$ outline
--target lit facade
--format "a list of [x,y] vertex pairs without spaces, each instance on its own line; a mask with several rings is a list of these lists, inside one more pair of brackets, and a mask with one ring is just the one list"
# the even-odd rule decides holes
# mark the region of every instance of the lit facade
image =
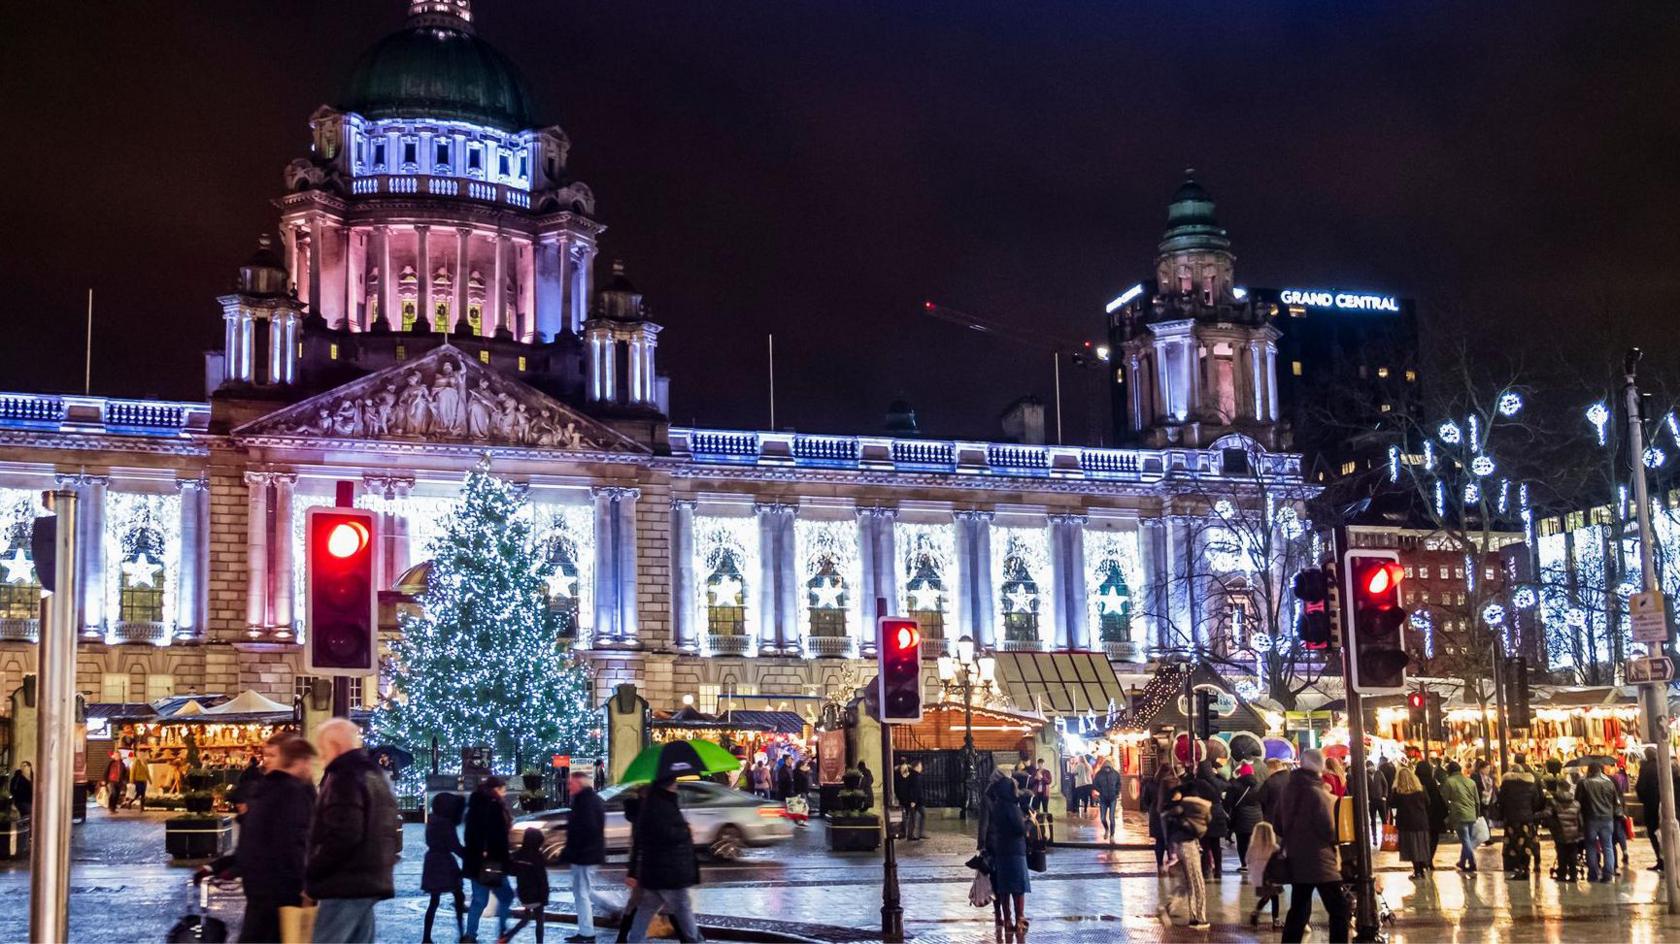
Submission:
[[[1202,387],[1161,379],[1162,404],[1212,402],[1211,413],[1147,412],[1193,432],[1161,435],[1155,448],[1097,448],[669,427],[656,355],[661,329],[619,264],[596,282],[599,222],[593,193],[565,173],[570,142],[559,128],[540,124],[517,70],[478,37],[466,0],[417,0],[406,25],[365,54],[336,105],[313,114],[311,154],[291,164],[279,205],[280,239],[264,241],[222,300],[224,345],[208,359],[206,401],[176,402],[0,393],[0,685],[12,686],[33,669],[37,586],[27,538],[40,489],[74,488],[81,502],[78,684],[93,701],[136,701],[178,692],[254,690],[287,701],[302,683],[302,522],[309,507],[333,503],[337,482],[355,482],[357,505],[379,511],[386,588],[420,564],[468,469],[485,457],[528,495],[553,607],[575,645],[595,660],[600,688],[634,680],[659,708],[693,694],[704,709],[720,695],[822,696],[859,683],[879,606],[920,619],[933,656],[966,634],[994,651],[1084,650],[1139,664],[1167,644],[1168,626],[1197,624],[1186,612],[1210,604],[1178,589],[1201,556],[1210,491],[1242,499],[1262,482],[1300,490],[1300,460],[1277,450],[1269,327],[1192,323],[1191,336],[1234,346],[1233,365]],[[1141,363],[1169,347],[1165,325],[1135,351]]]

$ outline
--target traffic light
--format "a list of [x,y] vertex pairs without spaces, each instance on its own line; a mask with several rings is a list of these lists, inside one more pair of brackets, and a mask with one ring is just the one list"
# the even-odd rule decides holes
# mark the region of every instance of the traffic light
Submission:
[[377,548],[376,516],[373,511],[342,507],[309,508],[306,519],[306,672],[319,676],[362,676],[376,673],[378,608],[375,584]]
[[1526,657],[1507,659],[1508,679],[1506,694],[1508,723],[1511,728],[1528,728],[1531,724],[1530,695]]
[[1360,551],[1347,553],[1344,569],[1347,591],[1344,605],[1346,644],[1351,648],[1352,688],[1360,694],[1398,693],[1406,689],[1406,667],[1411,660],[1404,647],[1403,629],[1407,616],[1402,606],[1402,586],[1404,573],[1396,553],[1391,551]]
[[1293,592],[1302,603],[1298,625],[1298,635],[1305,649],[1321,651],[1329,649],[1332,642],[1332,630],[1328,607],[1329,585],[1325,572],[1317,567],[1301,570],[1295,577]]
[[1426,710],[1430,739],[1445,743],[1447,739],[1447,733],[1444,714],[1444,696],[1435,692],[1429,692]]
[[1205,688],[1195,689],[1195,728],[1199,739],[1206,741],[1213,735],[1212,725],[1214,694],[1211,690]]
[[1407,695],[1407,705],[1410,725],[1420,731],[1427,724],[1427,701],[1424,693],[1420,691],[1413,691]]
[[922,717],[921,678],[922,669],[920,632],[916,621],[902,618],[883,617],[878,620],[878,637],[877,642],[880,719],[883,723],[920,721]]

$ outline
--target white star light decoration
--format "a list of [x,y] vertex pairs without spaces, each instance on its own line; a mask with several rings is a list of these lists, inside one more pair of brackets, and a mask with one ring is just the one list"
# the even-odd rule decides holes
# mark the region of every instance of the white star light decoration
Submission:
[[737,606],[741,604],[743,593],[743,586],[741,581],[734,577],[723,577],[712,587],[712,593],[716,601],[715,605],[726,606]]
[[1097,602],[1099,613],[1113,613],[1117,614],[1123,612],[1128,598],[1120,593],[1116,587],[1110,587],[1097,597]]
[[552,596],[560,598],[573,598],[576,594],[578,581],[576,577],[567,577],[561,569],[557,567],[546,581],[549,592]]
[[35,578],[35,569],[33,563],[25,555],[23,549],[20,547],[15,549],[11,559],[0,559],[0,568],[4,568],[6,575],[5,580],[10,583],[19,585],[31,583]]
[[812,588],[811,592],[816,598],[815,607],[825,609],[837,609],[841,607],[840,597],[844,592],[844,587],[838,578],[830,578],[829,582],[825,585]]
[[145,553],[141,551],[133,561],[124,562],[121,566],[122,572],[132,586],[139,587],[154,587],[157,574],[163,565],[151,562]]
[[913,608],[920,611],[937,611],[941,609],[940,603],[941,591],[931,585],[925,584],[921,586],[907,591]]
[[1026,613],[1031,612],[1034,595],[1028,592],[1025,587],[1019,585],[1005,595],[1011,612],[1017,612]]

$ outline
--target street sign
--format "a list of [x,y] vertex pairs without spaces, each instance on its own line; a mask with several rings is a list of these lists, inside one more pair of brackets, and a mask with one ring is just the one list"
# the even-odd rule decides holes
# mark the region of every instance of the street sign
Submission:
[[1668,630],[1663,596],[1657,590],[1630,595],[1629,600],[1630,621],[1633,640],[1637,642],[1656,643],[1666,642],[1668,638]]
[[1674,662],[1666,656],[1631,657],[1626,664],[1626,679],[1629,684],[1654,683],[1666,683],[1674,680]]

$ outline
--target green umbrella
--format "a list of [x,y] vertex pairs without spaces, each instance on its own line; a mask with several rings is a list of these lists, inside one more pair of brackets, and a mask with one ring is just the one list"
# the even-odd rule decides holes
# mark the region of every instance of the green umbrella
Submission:
[[685,740],[653,745],[645,749],[629,764],[619,782],[626,783],[649,783],[657,780],[731,772],[740,768],[741,761],[719,745],[705,740]]

